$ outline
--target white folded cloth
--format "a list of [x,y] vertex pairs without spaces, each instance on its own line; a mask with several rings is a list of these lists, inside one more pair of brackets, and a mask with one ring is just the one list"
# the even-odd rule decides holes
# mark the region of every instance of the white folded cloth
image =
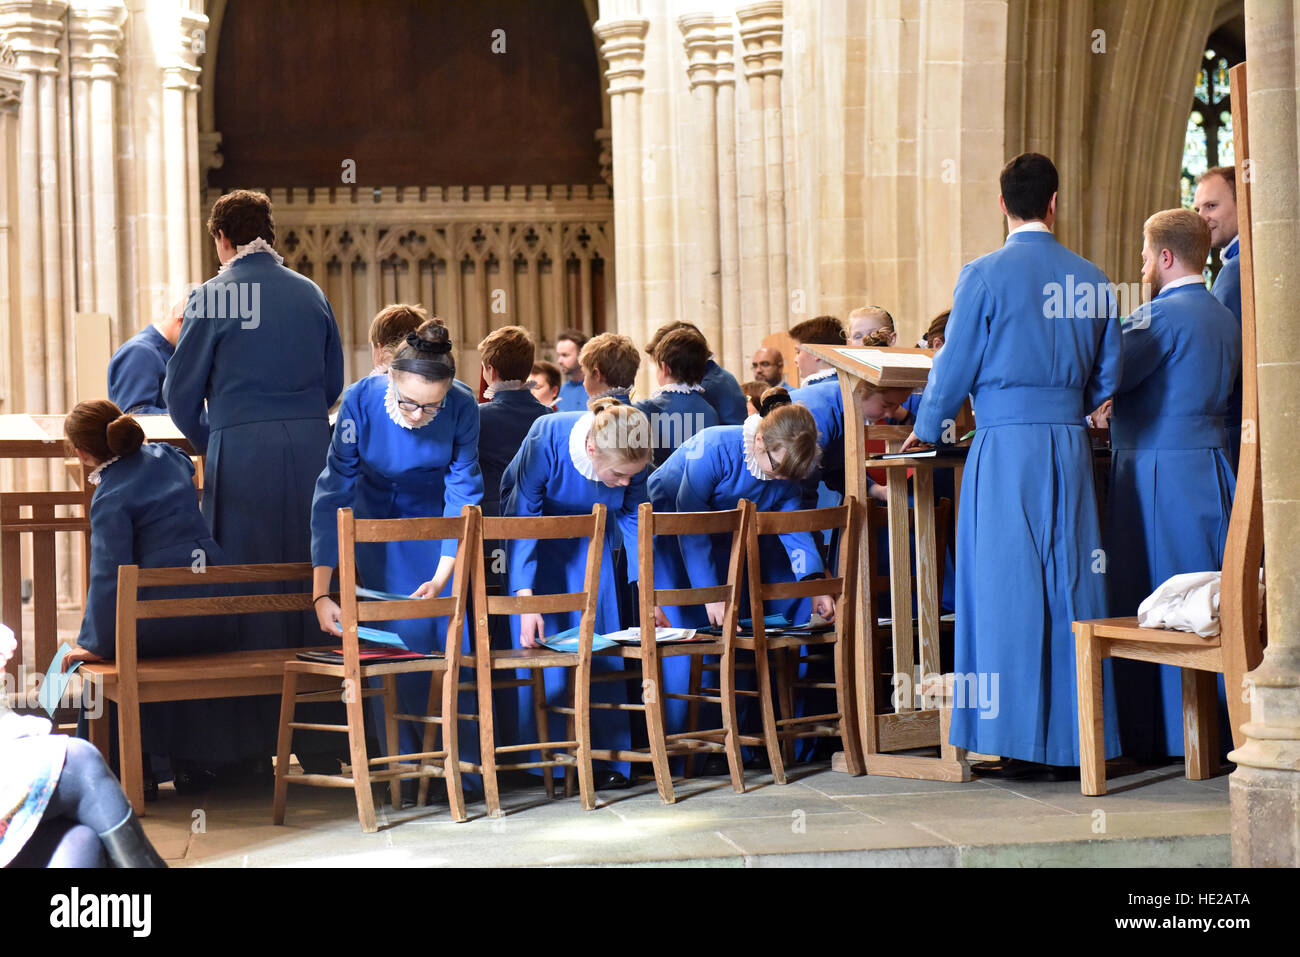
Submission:
[[[1138,610],[1138,624],[1142,627],[1163,628],[1193,633],[1207,637],[1218,635],[1220,631],[1220,603],[1221,571],[1184,573],[1170,577],[1142,602]],[[1262,607],[1264,589],[1261,569],[1260,599]]]

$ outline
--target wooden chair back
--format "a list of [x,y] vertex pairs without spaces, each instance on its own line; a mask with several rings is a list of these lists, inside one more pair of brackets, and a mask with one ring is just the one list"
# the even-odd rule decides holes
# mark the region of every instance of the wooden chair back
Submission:
[[[1222,650],[1227,663],[1241,675],[1258,667],[1264,655],[1258,589],[1263,547],[1262,490],[1258,420],[1259,412],[1253,259],[1251,182],[1244,165],[1249,156],[1246,63],[1231,69],[1232,117],[1236,150],[1236,189],[1238,213],[1241,284],[1242,378],[1242,431],[1235,492],[1225,548],[1221,582],[1220,609]],[[1241,688],[1226,688],[1227,696],[1241,695]]]
[[[58,534],[64,532],[81,533],[83,537],[83,585],[88,579],[88,565],[90,549],[89,494],[83,490],[43,492],[0,492],[0,623],[12,629],[18,641],[17,651],[5,666],[16,688],[20,664],[30,673],[45,670],[57,650],[58,584],[56,547]],[[33,660],[26,660],[24,654],[22,600],[22,537],[31,535],[31,572],[34,637]],[[74,514],[58,517],[55,510],[61,507],[68,507]]]
[[[742,498],[734,509],[715,512],[655,512],[649,502],[641,504],[638,514],[640,604],[639,619],[643,634],[654,633],[654,607],[694,605],[720,601],[727,603],[723,626],[723,642],[730,642],[734,637],[739,616],[739,590],[742,579],[748,526],[754,512],[754,504]],[[668,589],[655,588],[654,536],[682,536],[726,533],[731,539],[725,582],[714,586]],[[648,652],[653,644],[642,643]],[[698,542],[691,547],[709,547]]]
[[[463,631],[469,591],[470,549],[477,544],[477,525],[481,514],[476,506],[465,506],[460,517],[381,519],[356,519],[352,508],[339,508],[338,516],[340,602],[345,673],[353,677],[359,676],[359,648],[358,627],[361,623],[430,618],[449,618],[448,635],[444,653],[448,672],[454,676],[459,668],[461,642],[458,637]],[[450,596],[425,599],[358,601],[356,591],[357,586],[356,543],[367,543],[433,540],[456,540],[457,548]]]
[[[479,521],[479,539],[474,546],[474,604],[476,619],[476,667],[491,668],[489,615],[542,614],[581,611],[578,659],[588,666],[591,657],[606,520],[606,506],[597,503],[589,514],[569,516],[544,516],[482,517]],[[533,596],[491,595],[486,594],[486,569],[482,539],[506,542],[521,540],[553,540],[586,538],[588,543],[583,592]]]
[[[861,504],[851,495],[840,506],[809,510],[770,512],[756,511],[748,526],[747,545],[751,613],[755,638],[764,641],[763,603],[768,600],[809,597],[828,595],[835,600],[836,627],[841,639],[851,641],[853,636],[858,582],[859,537],[862,525]],[[789,582],[767,582],[763,580],[759,557],[760,536],[839,531],[838,574],[831,577]]]

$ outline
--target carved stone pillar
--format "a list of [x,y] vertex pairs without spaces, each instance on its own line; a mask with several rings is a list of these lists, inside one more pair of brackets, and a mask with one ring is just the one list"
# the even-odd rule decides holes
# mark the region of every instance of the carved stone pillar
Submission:
[[168,252],[168,281],[173,290],[179,291],[187,282],[201,280],[201,216],[198,204],[200,194],[197,97],[202,33],[209,20],[200,12],[182,10],[177,18],[177,32],[163,62],[163,128],[165,147],[164,161]]
[[646,324],[644,201],[641,113],[645,74],[645,37],[650,23],[645,19],[602,20],[595,24],[594,31],[601,41],[601,52],[608,66],[605,74],[608,81],[614,162],[613,172],[617,314],[617,331],[632,337],[639,345],[647,341]]
[[775,330],[788,328],[789,304],[787,285],[787,252],[785,210],[785,166],[782,97],[782,65],[783,5],[781,0],[766,0],[737,9],[739,33],[745,48],[744,59],[750,94],[750,112],[759,119],[752,132],[760,139],[750,144],[762,164],[762,196],[760,205],[765,236],[767,309],[765,324],[752,323],[745,317],[743,350],[747,354],[759,346],[764,337]]
[[1300,112],[1296,84],[1296,39],[1300,18],[1292,4],[1247,0],[1245,12],[1248,59],[1248,95],[1258,387],[1260,398],[1257,434],[1260,440],[1267,593],[1268,643],[1261,666],[1251,673],[1251,719],[1244,727],[1246,745],[1230,755],[1238,767],[1230,779],[1232,857],[1234,866],[1300,867],[1300,552],[1294,547],[1294,531],[1300,519],[1300,446],[1294,441],[1295,422],[1300,413],[1300,352],[1295,343],[1294,316],[1300,289],[1300,188],[1296,133]]
[[74,216],[78,236],[77,271],[77,310],[109,313],[115,325],[117,344],[135,333],[126,317],[120,295],[119,277],[121,272],[117,172],[117,145],[119,54],[127,12],[122,0],[102,0],[96,3],[75,2],[70,9],[69,42],[77,190],[74,199]]
[[[18,248],[15,217],[18,188],[18,148],[19,114],[24,84],[24,75],[12,67],[18,59],[10,47],[0,42],[0,415],[19,411],[19,397],[14,394],[20,383],[21,364],[16,354],[18,329],[21,321],[16,283]],[[16,489],[14,460],[0,462],[0,485],[7,489]]]

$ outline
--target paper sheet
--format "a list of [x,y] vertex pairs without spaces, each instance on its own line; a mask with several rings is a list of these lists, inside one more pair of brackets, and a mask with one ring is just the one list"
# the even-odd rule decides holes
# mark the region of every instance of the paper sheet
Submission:
[[52,717],[57,709],[75,672],[83,662],[78,661],[66,672],[62,671],[63,661],[73,647],[72,643],[64,642],[60,646],[53,658],[38,692],[38,701],[43,709]]

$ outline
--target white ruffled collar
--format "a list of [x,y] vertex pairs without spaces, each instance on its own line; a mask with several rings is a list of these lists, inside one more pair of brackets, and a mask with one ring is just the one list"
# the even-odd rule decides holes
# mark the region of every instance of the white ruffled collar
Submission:
[[837,371],[835,368],[828,368],[816,372],[803,378],[801,382],[801,386],[811,385],[816,382],[822,381],[836,375]]
[[569,451],[572,463],[577,471],[585,478],[592,481],[598,481],[593,462],[587,451],[587,440],[594,422],[595,413],[589,411],[583,414],[575,423],[569,435]]
[[626,387],[616,387],[604,391],[598,394],[589,396],[588,402],[607,397],[614,397],[622,399],[626,401],[630,395],[630,388]]
[[255,253],[262,252],[269,253],[279,265],[284,265],[284,259],[263,237],[258,237],[249,243],[237,247],[234,256],[219,268],[219,274],[225,272],[238,260]]
[[496,393],[521,390],[527,387],[523,380],[504,380],[488,386],[484,392],[484,399],[491,400]]
[[425,422],[418,425],[413,425],[403,416],[397,404],[397,397],[394,380],[385,373],[388,380],[385,396],[385,408],[390,420],[399,426],[409,431],[413,431],[426,426],[432,422],[437,416],[436,412]]
[[694,392],[703,393],[705,390],[701,384],[691,385],[679,382],[665,384],[659,389],[659,393],[670,393],[689,394]]
[[758,464],[754,443],[755,436],[762,417],[757,414],[750,416],[744,421],[742,429],[742,445],[744,461],[747,469],[754,478],[765,481],[771,480]]
[[104,470],[119,460],[122,456],[115,456],[102,462],[91,471],[87,476],[86,481],[93,486],[98,486],[102,480],[102,474]]

